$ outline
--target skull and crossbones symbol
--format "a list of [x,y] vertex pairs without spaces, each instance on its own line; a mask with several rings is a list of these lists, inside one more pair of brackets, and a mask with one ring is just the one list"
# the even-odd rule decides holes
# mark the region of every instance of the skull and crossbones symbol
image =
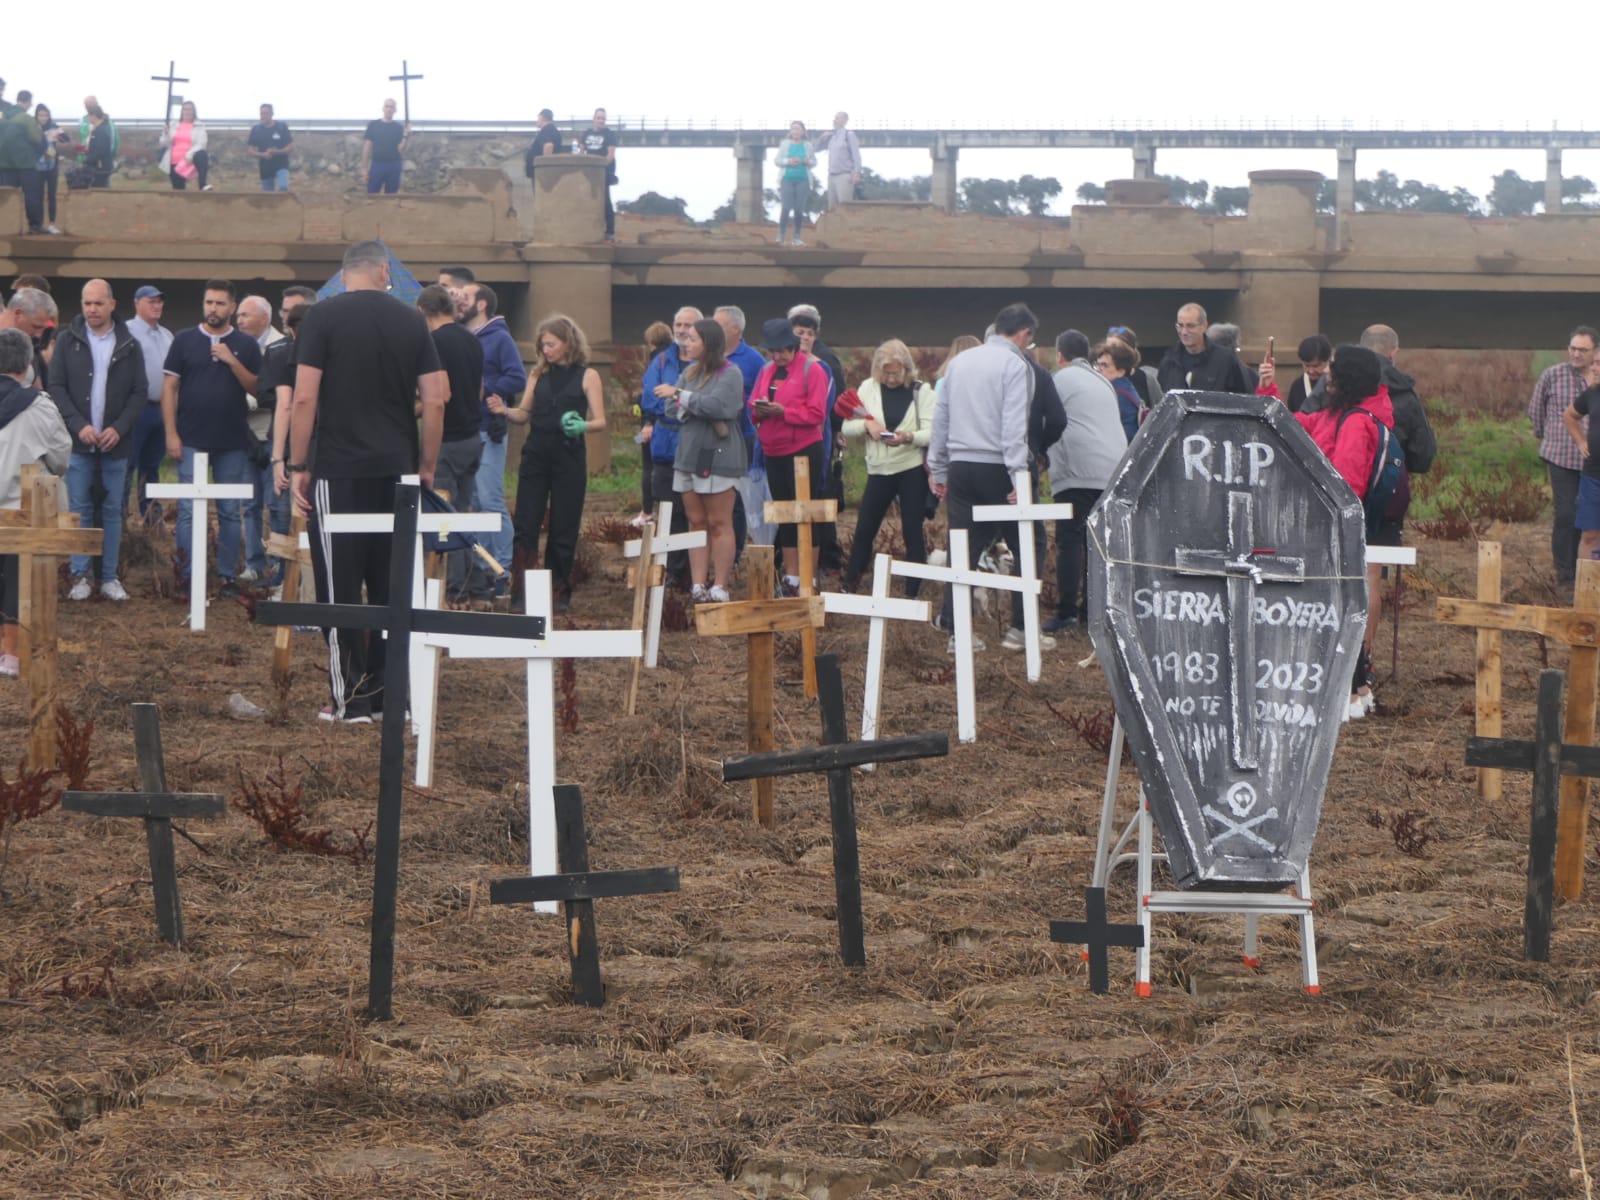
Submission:
[[1275,849],[1274,844],[1255,832],[1255,827],[1278,817],[1278,809],[1274,806],[1254,817],[1248,817],[1257,802],[1257,794],[1251,784],[1242,781],[1234,784],[1228,791],[1225,797],[1231,815],[1211,805],[1204,806],[1203,812],[1227,828],[1212,839],[1214,847],[1233,837],[1245,838],[1268,850]]

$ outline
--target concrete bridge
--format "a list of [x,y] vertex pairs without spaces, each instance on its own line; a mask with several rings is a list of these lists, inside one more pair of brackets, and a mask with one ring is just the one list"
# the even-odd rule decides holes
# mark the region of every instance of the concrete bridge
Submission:
[[387,197],[109,190],[63,194],[65,237],[25,237],[21,197],[0,188],[0,279],[35,271],[57,281],[67,311],[75,309],[75,282],[102,275],[126,298],[138,283],[155,282],[168,291],[174,324],[196,317],[202,280],[219,274],[268,293],[292,282],[321,284],[350,240],[380,235],[425,280],[444,264],[465,263],[500,292],[509,323],[531,356],[533,328],[550,311],[566,311],[587,330],[603,366],[648,323],[685,304],[739,303],[754,321],[806,299],[822,307],[828,340],[861,347],[895,335],[919,345],[945,345],[956,333],[977,332],[1002,304],[1022,298],[1034,306],[1050,335],[1069,324],[1093,332],[1112,322],[1132,324],[1152,351],[1165,344],[1177,305],[1192,298],[1243,327],[1247,352],[1260,352],[1270,334],[1285,348],[1313,330],[1348,339],[1373,320],[1394,324],[1408,347],[1519,349],[1555,346],[1573,323],[1597,321],[1595,293],[1600,290],[1600,214],[1576,213],[1505,219],[1399,212],[1362,212],[1319,218],[1313,201],[1322,177],[1314,172],[1264,171],[1252,174],[1248,215],[1228,218],[1149,200],[1135,181],[1113,190],[1113,204],[1075,207],[1070,221],[949,213],[932,204],[855,203],[823,217],[802,249],[774,246],[770,224],[735,224],[705,230],[670,220],[621,217],[618,245],[602,243],[602,164],[597,159],[564,155],[539,160],[535,182],[490,169],[456,171],[449,193]]

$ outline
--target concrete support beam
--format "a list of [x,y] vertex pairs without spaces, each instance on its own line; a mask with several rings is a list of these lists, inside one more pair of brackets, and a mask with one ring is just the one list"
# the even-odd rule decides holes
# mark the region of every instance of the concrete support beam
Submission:
[[[1241,356],[1252,365],[1258,364],[1264,355],[1268,337],[1276,337],[1279,363],[1293,364],[1293,348],[1300,339],[1321,329],[1320,307],[1321,277],[1317,270],[1303,266],[1296,269],[1248,271],[1242,273],[1237,302],[1230,314],[1241,327]],[[1286,370],[1279,378],[1279,388],[1285,395],[1293,376]]]
[[764,145],[739,144],[733,148],[737,163],[736,186],[734,205],[736,222],[748,224],[764,222],[766,218],[764,195],[764,168],[766,149]]
[[1133,178],[1138,179],[1151,179],[1155,177],[1156,146],[1152,143],[1136,142],[1133,148]]
[[1336,218],[1336,249],[1341,251],[1349,248],[1348,218],[1355,210],[1356,164],[1356,150],[1354,146],[1344,145],[1337,149]]
[[1246,220],[1248,232],[1246,244],[1247,250],[1275,253],[1294,253],[1320,250],[1315,202],[1323,177],[1319,172],[1298,170],[1262,170],[1249,173],[1250,194]]
[[1562,212],[1563,197],[1562,148],[1553,146],[1546,148],[1546,171],[1544,205],[1545,212],[1551,214]]
[[958,160],[959,152],[956,148],[939,145],[932,148],[931,201],[946,212],[957,211],[959,194],[958,177]]
[[606,165],[604,157],[589,155],[555,154],[536,158],[532,191],[531,226],[523,231],[528,241],[549,245],[577,246],[603,242],[604,234],[604,216]]

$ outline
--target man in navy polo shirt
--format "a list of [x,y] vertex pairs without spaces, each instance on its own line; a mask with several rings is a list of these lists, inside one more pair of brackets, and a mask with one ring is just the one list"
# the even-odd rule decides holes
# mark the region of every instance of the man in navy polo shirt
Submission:
[[[179,483],[186,484],[194,481],[194,453],[208,452],[213,480],[218,483],[247,483],[250,479],[250,454],[253,441],[248,422],[248,394],[256,388],[262,353],[255,339],[233,328],[231,321],[236,305],[236,287],[228,280],[212,279],[205,284],[202,324],[176,333],[165,362],[162,406],[168,455],[179,462]],[[217,501],[219,534],[216,570],[222,582],[219,596],[238,595],[236,576],[241,534],[240,500]],[[176,530],[176,576],[180,593],[186,591],[189,575],[187,556],[191,541],[192,504],[180,500]]]

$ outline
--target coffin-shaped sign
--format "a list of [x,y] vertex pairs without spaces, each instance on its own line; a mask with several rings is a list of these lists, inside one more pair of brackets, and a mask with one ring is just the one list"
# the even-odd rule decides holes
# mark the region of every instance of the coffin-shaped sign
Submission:
[[1089,520],[1091,637],[1107,676],[1178,886],[1275,887],[1295,883],[1311,850],[1328,773],[1367,616],[1364,521],[1361,503],[1285,407],[1275,399],[1199,392],[1169,393],[1140,430]]

